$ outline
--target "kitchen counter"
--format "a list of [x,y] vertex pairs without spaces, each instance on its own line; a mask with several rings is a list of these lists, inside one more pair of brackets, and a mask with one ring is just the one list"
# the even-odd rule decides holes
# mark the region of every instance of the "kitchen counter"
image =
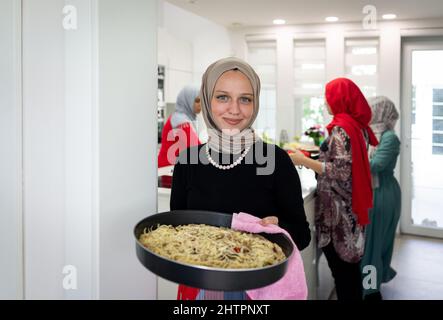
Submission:
[[[309,294],[308,299],[315,300],[318,296],[317,292],[319,275],[318,272],[318,265],[319,251],[317,250],[314,224],[315,214],[315,194],[316,184],[315,173],[311,170],[304,168],[297,168],[302,186],[302,196],[304,200],[304,205],[305,211],[311,230],[311,244],[301,252],[302,259],[303,259]],[[177,284],[158,277],[157,287],[157,298],[163,300],[176,299],[177,289]],[[167,188],[158,187],[158,212],[162,212],[169,211],[169,203],[171,190]],[[158,172],[159,177],[164,175],[168,176],[172,174],[173,166],[160,168]]]

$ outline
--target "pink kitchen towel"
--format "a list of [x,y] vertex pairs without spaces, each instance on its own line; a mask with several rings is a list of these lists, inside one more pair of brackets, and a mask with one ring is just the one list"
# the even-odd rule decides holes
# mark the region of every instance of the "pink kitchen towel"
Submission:
[[278,281],[268,286],[246,291],[251,300],[307,300],[307,287],[303,263],[300,253],[288,232],[276,225],[271,224],[266,226],[260,224],[261,219],[252,215],[245,213],[234,213],[232,219],[231,228],[236,230],[245,231],[253,233],[283,233],[290,238],[294,246],[294,251],[288,262],[288,268],[286,274]]

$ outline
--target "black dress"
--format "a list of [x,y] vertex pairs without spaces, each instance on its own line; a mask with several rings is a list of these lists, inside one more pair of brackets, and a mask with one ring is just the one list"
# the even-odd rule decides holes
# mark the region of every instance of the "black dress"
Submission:
[[[279,225],[289,232],[300,251],[309,245],[311,239],[309,225],[306,219],[304,208],[300,181],[297,171],[287,153],[277,146],[261,142],[257,142],[240,164],[229,170],[222,170],[208,163],[204,145],[189,148],[180,154],[174,169],[170,203],[171,210],[186,210],[190,209],[222,212],[232,214],[242,212],[248,213],[261,218],[268,216],[277,216],[279,220]],[[218,163],[224,164],[225,156],[231,164],[234,160],[231,155],[223,155],[211,152],[211,157]],[[271,174],[258,174],[258,168],[268,168],[264,172]],[[257,153],[259,149],[264,149],[264,158]],[[259,143],[262,143],[261,148],[257,147]],[[267,164],[262,160],[267,159]]]

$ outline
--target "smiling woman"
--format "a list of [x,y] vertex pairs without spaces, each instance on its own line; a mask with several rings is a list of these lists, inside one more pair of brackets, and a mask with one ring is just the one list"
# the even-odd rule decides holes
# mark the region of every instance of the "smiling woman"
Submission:
[[[262,225],[278,224],[289,232],[299,250],[303,250],[310,242],[310,230],[305,216],[299,176],[287,153],[278,147],[264,142],[256,135],[252,127],[259,111],[260,79],[251,66],[244,61],[234,58],[227,58],[217,61],[209,66],[203,76],[200,94],[203,115],[207,126],[209,139],[207,144],[190,148],[181,153],[174,168],[170,206],[171,210],[200,210],[220,212],[230,214],[242,212],[257,216]],[[246,292],[226,292],[195,289],[180,285],[178,297],[182,299],[246,299]],[[263,163],[263,158],[267,166],[271,162],[272,169],[262,173]],[[200,155],[197,164],[191,160],[195,154]],[[299,291],[305,290],[300,286]]]
[[211,101],[211,105],[212,115],[218,127],[228,134],[231,132],[238,132],[246,128],[253,114],[254,108],[254,99],[252,87],[246,76],[238,70],[233,70],[225,73],[220,77],[216,84],[213,97]]

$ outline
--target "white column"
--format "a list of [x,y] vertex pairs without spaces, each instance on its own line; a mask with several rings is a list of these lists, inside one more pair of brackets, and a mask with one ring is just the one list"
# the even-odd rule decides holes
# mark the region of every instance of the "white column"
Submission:
[[157,1],[133,0],[99,0],[99,141],[99,247],[100,253],[99,268],[100,272],[99,297],[103,299],[154,299],[156,295],[156,286],[155,277],[140,264],[135,255],[135,240],[133,234],[133,228],[137,222],[148,215],[156,212],[157,200],[157,116],[157,40],[156,36],[157,24]]
[[[382,24],[380,31],[380,38],[379,71],[379,79],[377,89],[379,95],[384,95],[391,99],[401,114],[402,111],[400,103],[401,87],[401,59],[402,55],[401,48],[401,36],[399,27],[394,24],[387,24]],[[401,162],[399,161],[396,166],[395,173],[396,178],[400,181],[400,170]],[[396,127],[396,132],[399,137],[401,137],[400,124],[401,124],[399,120]]]
[[97,183],[94,173],[94,163],[98,153],[94,146],[97,122],[95,115],[97,108],[96,102],[94,101],[96,53],[92,44],[96,43],[94,29],[96,21],[95,1],[85,0],[64,1],[75,7],[77,15],[77,30],[64,30],[64,121],[65,125],[64,134],[64,150],[65,156],[64,165],[65,177],[64,181],[65,199],[64,243],[65,247],[64,264],[75,266],[77,273],[77,289],[64,291],[66,299],[90,299],[94,297],[94,281],[93,266],[95,262],[94,257],[98,244],[93,240],[96,226],[92,223],[97,212],[93,205],[95,191],[97,187]]
[[[327,31],[326,44],[326,83],[338,77],[345,77],[345,54],[344,49],[345,43],[344,34],[343,30],[341,26],[330,26]],[[325,107],[325,109],[323,113],[325,124],[328,124],[332,119]]]
[[283,29],[278,31],[277,36],[277,102],[276,115],[277,119],[276,138],[278,144],[281,130],[287,130],[290,140],[294,137],[296,130],[298,130],[296,123],[293,92],[294,88],[293,45],[293,39],[292,32],[288,29]]
[[64,32],[62,26],[62,14],[63,2],[56,0],[44,0],[40,1],[24,0],[23,5],[23,135],[24,219],[25,287],[25,299],[62,299],[64,295],[62,284],[62,272],[64,264],[65,242],[64,231],[65,209],[65,148],[64,69]]
[[23,271],[22,228],[22,151],[21,147],[22,135],[21,83],[21,2],[14,0],[5,0],[0,2],[0,141],[0,271],[0,299],[19,299],[23,297],[23,281],[22,277]]
[[400,87],[401,83],[400,79],[401,69],[401,40],[400,29],[395,25],[383,24],[380,30],[380,41],[379,66],[378,70],[379,74],[379,79],[377,89],[379,95],[385,95],[394,102],[398,108],[400,105]]

